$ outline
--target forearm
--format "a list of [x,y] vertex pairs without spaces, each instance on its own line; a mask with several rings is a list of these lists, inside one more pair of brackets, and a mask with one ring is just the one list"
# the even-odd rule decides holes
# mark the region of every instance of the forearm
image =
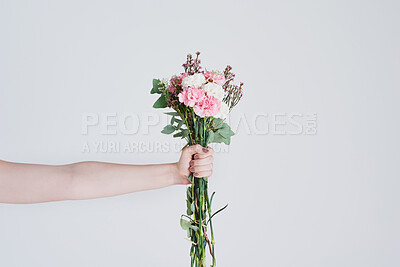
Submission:
[[176,184],[177,178],[176,163],[145,165],[129,165],[94,162],[83,162],[70,165],[72,169],[71,199],[86,199],[118,195],[123,194],[140,191],[160,188]]
[[198,177],[209,177],[212,173],[213,150],[210,148],[206,149],[199,145],[193,145],[184,148],[177,163],[145,165],[129,165],[95,162],[83,162],[58,166],[15,163],[0,161],[0,203],[33,203],[64,200],[99,198],[164,187],[176,184],[191,184],[186,177],[192,172]]
[[178,179],[178,175],[176,171],[176,164],[138,165],[129,165],[95,162],[84,162],[58,166],[26,164],[3,162],[0,161],[0,202],[7,203],[31,203],[75,199],[86,199],[113,196],[139,191],[160,188],[175,184]]

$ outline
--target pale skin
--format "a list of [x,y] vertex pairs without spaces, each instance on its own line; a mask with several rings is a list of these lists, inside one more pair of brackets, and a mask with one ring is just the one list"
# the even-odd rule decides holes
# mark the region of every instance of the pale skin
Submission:
[[199,145],[193,145],[183,149],[179,161],[174,163],[145,165],[131,165],[97,162],[82,162],[65,165],[45,165],[14,163],[0,160],[0,203],[25,204],[55,201],[89,199],[107,197],[147,190],[161,188],[173,185],[183,185],[190,184],[186,177],[193,173],[197,177],[208,177],[212,175],[213,161],[213,150],[209,146],[206,150]]

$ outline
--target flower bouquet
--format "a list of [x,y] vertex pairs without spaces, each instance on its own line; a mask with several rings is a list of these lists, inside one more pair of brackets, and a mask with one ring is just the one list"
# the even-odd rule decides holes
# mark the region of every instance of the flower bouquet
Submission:
[[[203,70],[200,65],[199,52],[196,52],[195,59],[191,54],[187,55],[187,61],[183,64],[184,73],[172,76],[169,80],[165,79],[153,79],[153,87],[150,94],[161,94],[154,104],[153,108],[171,108],[175,111],[165,113],[171,116],[170,124],[161,131],[165,134],[174,134],[172,137],[185,138],[187,143],[184,147],[195,144],[199,144],[206,148],[211,143],[223,143],[230,145],[230,139],[234,134],[229,125],[224,121],[233,108],[237,105],[242,96],[242,89],[243,83],[236,85],[232,84],[235,76],[231,71],[231,67],[227,66],[223,72]],[[212,226],[212,218],[218,213],[227,207],[227,205],[216,212],[212,213],[211,205],[215,192],[209,196],[207,177],[195,177],[192,172],[187,178],[191,184],[187,189],[187,207],[186,214],[181,216],[180,223],[182,228],[187,231],[187,235],[192,244],[190,250],[191,266],[202,267],[206,266],[206,249],[207,245],[212,258],[212,267],[216,266],[214,233]]]

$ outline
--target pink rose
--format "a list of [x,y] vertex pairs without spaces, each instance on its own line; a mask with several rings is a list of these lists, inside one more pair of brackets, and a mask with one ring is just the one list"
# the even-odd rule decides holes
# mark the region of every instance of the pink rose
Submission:
[[212,96],[208,96],[206,95],[201,101],[195,104],[193,108],[195,113],[199,116],[201,117],[210,116],[214,116],[219,112],[220,108],[220,101],[216,98]]
[[185,89],[180,93],[178,94],[179,100],[180,102],[185,104],[187,106],[192,107],[197,103],[202,100],[205,96],[205,94],[204,90],[193,87],[189,87]]
[[204,75],[206,79],[207,80],[211,82],[215,83],[222,86],[225,82],[225,78],[223,74],[221,74],[214,72],[205,72]]

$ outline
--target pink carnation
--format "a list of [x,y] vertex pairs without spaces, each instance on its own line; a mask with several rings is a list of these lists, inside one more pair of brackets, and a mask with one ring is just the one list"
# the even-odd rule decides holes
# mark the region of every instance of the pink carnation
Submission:
[[185,104],[187,106],[192,107],[197,103],[202,100],[205,96],[205,94],[204,90],[193,87],[189,87],[185,89],[180,93],[178,94],[179,100],[180,102]]
[[223,74],[221,74],[214,72],[205,72],[204,75],[206,79],[207,80],[211,82],[215,83],[222,86],[225,82],[225,78]]
[[216,98],[212,96],[208,96],[206,95],[201,101],[195,104],[193,108],[195,113],[199,116],[201,117],[210,116],[214,116],[219,112],[220,108],[220,101]]

